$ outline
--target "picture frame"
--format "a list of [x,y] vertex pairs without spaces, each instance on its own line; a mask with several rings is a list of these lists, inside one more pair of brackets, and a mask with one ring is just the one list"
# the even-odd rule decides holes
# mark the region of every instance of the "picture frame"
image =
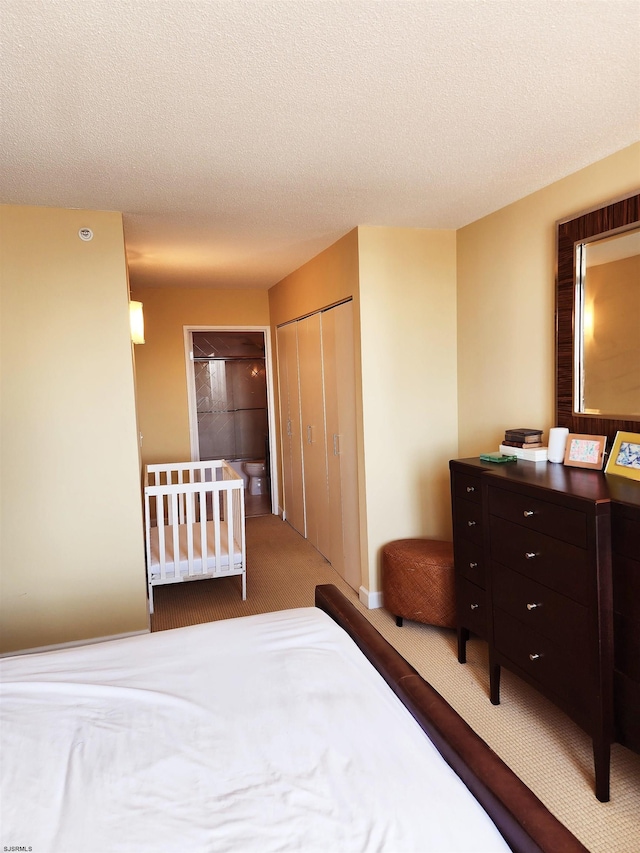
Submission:
[[617,431],[604,473],[628,478],[634,480],[640,480],[640,434],[622,431]]
[[604,459],[607,437],[603,435],[571,434],[567,436],[565,448],[564,465],[573,467],[588,468],[602,470]]

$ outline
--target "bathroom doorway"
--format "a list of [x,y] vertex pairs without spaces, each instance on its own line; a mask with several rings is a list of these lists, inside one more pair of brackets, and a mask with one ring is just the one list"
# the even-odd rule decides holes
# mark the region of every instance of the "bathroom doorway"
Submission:
[[192,460],[226,459],[245,481],[245,510],[247,516],[270,514],[277,504],[272,473],[273,397],[270,379],[270,353],[268,328],[231,328],[189,327],[185,330]]

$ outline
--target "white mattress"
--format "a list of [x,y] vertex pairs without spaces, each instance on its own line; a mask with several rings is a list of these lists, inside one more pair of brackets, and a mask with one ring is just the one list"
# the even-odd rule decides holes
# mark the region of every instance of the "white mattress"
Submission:
[[0,714],[2,760],[0,845],[29,845],[38,853],[109,853],[116,850],[137,853],[236,851],[293,851],[331,853],[351,851],[474,851],[501,851],[509,849],[491,821],[352,641],[321,611],[309,608],[218,622],[66,650],[3,659]]
[[[207,556],[204,562],[204,570],[202,556],[200,522],[192,524],[193,530],[194,572],[201,574],[216,571],[214,522],[209,520],[206,524],[207,532]],[[150,571],[152,576],[160,576],[160,562],[159,533],[157,527],[150,527],[150,548],[151,552]],[[175,577],[173,530],[171,526],[165,526],[165,572],[167,577]],[[179,524],[179,574],[186,575],[189,571],[187,541],[187,524]],[[220,521],[220,566],[229,567],[228,538],[227,522]],[[242,562],[242,552],[239,544],[234,541],[234,563],[238,564]]]

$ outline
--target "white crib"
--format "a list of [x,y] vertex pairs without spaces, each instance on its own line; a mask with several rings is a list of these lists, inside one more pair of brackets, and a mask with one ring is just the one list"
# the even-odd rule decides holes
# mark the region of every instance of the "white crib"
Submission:
[[246,559],[244,485],[243,479],[225,460],[214,461],[147,465],[144,490],[146,554],[150,612],[153,612],[153,586],[199,579],[240,575],[242,580],[242,599],[246,600]]

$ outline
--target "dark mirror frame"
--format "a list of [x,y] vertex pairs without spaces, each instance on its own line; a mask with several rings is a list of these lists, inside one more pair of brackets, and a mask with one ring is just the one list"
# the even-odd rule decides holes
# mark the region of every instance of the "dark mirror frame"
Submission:
[[608,436],[607,449],[611,448],[617,431],[640,432],[640,421],[599,416],[578,415],[574,413],[574,313],[576,276],[575,263],[575,247],[577,243],[602,237],[619,229],[623,230],[640,222],[640,193],[633,195],[582,214],[574,218],[557,223],[556,314],[556,425],[568,428],[571,433]]

